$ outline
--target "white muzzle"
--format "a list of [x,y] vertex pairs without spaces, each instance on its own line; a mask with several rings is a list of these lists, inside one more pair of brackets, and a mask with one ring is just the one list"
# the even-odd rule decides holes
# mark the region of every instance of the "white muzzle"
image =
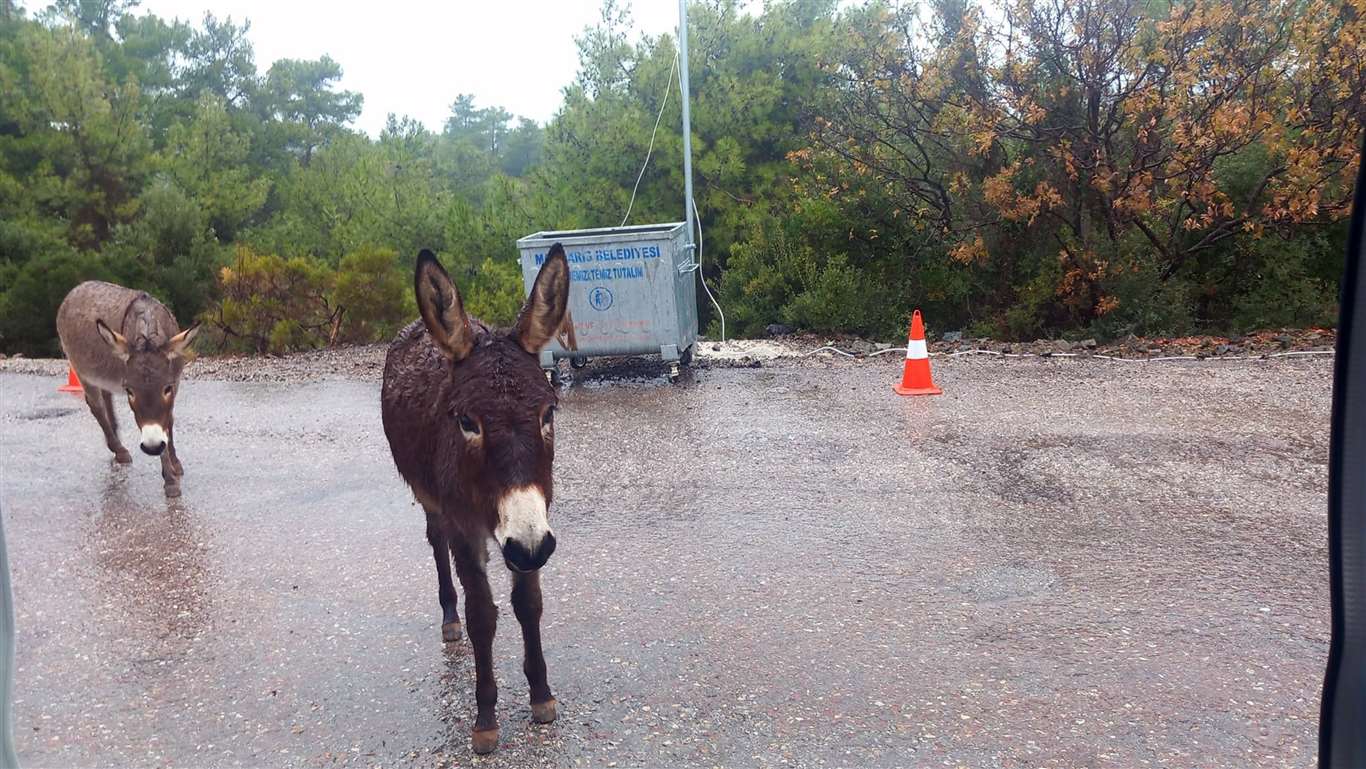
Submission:
[[140,448],[149,455],[159,455],[166,447],[168,439],[166,431],[161,425],[153,423],[142,426]]

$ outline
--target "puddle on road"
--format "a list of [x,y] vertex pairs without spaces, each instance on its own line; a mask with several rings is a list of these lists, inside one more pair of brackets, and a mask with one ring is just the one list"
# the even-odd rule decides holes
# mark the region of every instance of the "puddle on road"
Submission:
[[1016,565],[991,567],[979,572],[969,585],[965,586],[967,592],[979,603],[988,603],[1032,596],[1049,591],[1058,578],[1052,571],[1047,569]]
[[19,419],[30,421],[45,420],[59,418],[76,413],[80,409],[72,407],[46,407],[31,410],[18,415]]

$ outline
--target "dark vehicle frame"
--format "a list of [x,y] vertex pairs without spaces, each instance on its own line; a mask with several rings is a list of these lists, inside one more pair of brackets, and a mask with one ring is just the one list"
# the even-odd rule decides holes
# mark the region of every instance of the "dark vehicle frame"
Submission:
[[1363,267],[1366,245],[1366,163],[1358,173],[1342,287],[1335,364],[1329,467],[1329,538],[1332,636],[1321,704],[1319,765],[1325,769],[1366,768],[1366,305],[1366,271]]

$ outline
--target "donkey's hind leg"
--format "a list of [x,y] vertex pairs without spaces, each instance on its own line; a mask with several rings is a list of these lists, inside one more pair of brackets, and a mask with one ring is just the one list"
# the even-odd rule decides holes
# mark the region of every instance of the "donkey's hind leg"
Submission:
[[117,422],[114,411],[111,394],[107,391],[86,384],[84,396],[88,406],[104,433],[106,444],[110,451],[114,453],[116,462],[123,464],[131,463],[132,459],[131,455],[121,443],[117,433]]
[[432,548],[438,576],[438,595],[443,614],[442,637],[444,642],[454,642],[459,640],[461,635],[461,626],[457,609],[457,594],[452,580],[451,563],[452,556],[449,542],[440,518],[440,513],[427,509],[426,513],[427,519],[427,538]]

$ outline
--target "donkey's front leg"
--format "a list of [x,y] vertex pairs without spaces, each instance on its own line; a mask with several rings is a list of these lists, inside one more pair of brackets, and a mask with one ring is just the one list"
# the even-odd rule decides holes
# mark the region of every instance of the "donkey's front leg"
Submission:
[[455,557],[456,572],[466,595],[466,613],[467,631],[475,656],[477,713],[472,736],[472,746],[475,753],[485,754],[497,749],[499,734],[496,712],[497,687],[494,675],[492,652],[497,620],[497,609],[493,601],[485,569],[487,558],[486,545],[481,541],[476,545],[459,539],[458,535],[452,539],[452,552]]
[[178,463],[175,458],[168,434],[168,440],[167,445],[160,455],[165,494],[168,498],[181,497],[180,476],[176,468]]
[[521,626],[524,643],[524,669],[529,685],[532,714],[535,721],[543,724],[553,722],[557,715],[557,705],[548,685],[540,633],[540,623],[543,603],[538,570],[528,573],[512,572],[513,585],[511,598],[515,614]]
[[167,427],[167,442],[166,454],[169,455],[172,469],[177,477],[183,477],[183,466],[178,457],[175,446],[173,424]]
[[84,396],[87,404],[103,431],[108,449],[114,453],[116,462],[124,465],[133,462],[130,454],[122,444],[118,436],[117,422],[112,403],[112,397],[109,392],[86,384]]

